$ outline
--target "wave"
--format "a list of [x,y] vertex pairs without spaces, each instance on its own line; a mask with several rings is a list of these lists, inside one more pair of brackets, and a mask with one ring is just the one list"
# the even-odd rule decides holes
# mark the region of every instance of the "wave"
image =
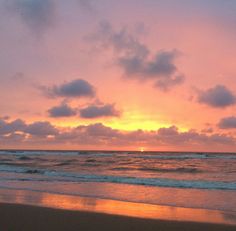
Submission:
[[151,155],[135,156],[133,157],[135,158],[152,159],[156,159],[173,160],[179,160],[196,159],[235,159],[236,161],[236,155],[221,155],[215,154],[217,155],[207,154],[191,154],[181,155],[183,154],[175,155],[154,155],[155,154]]
[[113,153],[88,153],[84,154],[85,153],[81,154],[77,154],[80,156],[89,157],[112,157],[116,155]]
[[138,170],[136,168],[124,167],[113,167],[115,168],[111,168],[110,170],[117,171],[127,171]]
[[198,173],[202,172],[202,171],[196,168],[187,168],[183,167],[177,168],[160,168],[144,167],[140,168],[118,167],[114,167],[116,168],[111,168],[111,170],[118,171],[142,171],[155,172],[172,173]]
[[45,171],[41,169],[39,169],[27,167],[18,166],[9,164],[3,164],[5,165],[0,165],[0,172],[17,173],[34,173],[43,174]]
[[236,153],[170,153],[154,152],[150,153],[146,152],[147,153],[133,152],[117,152],[109,151],[111,152],[89,151],[53,151],[33,150],[0,150],[0,155],[5,155],[9,154],[11,155],[22,156],[22,158],[26,158],[23,156],[27,156],[32,155],[32,156],[39,155],[52,155],[67,156],[90,157],[117,157],[115,158],[124,157],[128,157],[146,159],[153,159],[176,160],[199,159],[232,159],[236,160]]
[[20,160],[26,160],[24,161],[32,160],[32,158],[28,156],[24,155],[20,156],[17,158]]
[[209,181],[197,181],[183,180],[179,180],[164,178],[147,178],[125,177],[120,176],[98,175],[88,175],[68,173],[62,173],[64,174],[53,172],[48,172],[47,175],[56,176],[60,176],[67,177],[71,180],[74,180],[73,179],[77,182],[91,182],[116,183],[136,185],[140,185],[153,186],[161,187],[184,188],[207,189],[224,190],[236,190],[236,182],[231,182]]
[[178,168],[147,168],[149,167],[145,168],[146,167],[142,168],[138,168],[138,170],[142,171],[146,171],[161,172],[166,172],[166,173],[170,172],[185,173],[198,173],[202,172],[202,171],[196,168],[186,168],[182,167]]
[[77,151],[51,151],[35,150],[0,150],[0,155],[4,155],[8,154],[13,155],[20,155],[18,156],[25,155],[77,155],[80,153]]
[[[14,178],[14,180],[20,180],[23,176],[23,180],[34,181],[40,181],[40,178],[34,177],[34,175],[43,176],[43,181],[47,181],[49,182],[54,181],[73,182],[77,183],[81,182],[114,183],[120,184],[141,185],[159,187],[182,188],[204,189],[219,190],[236,190],[236,182],[207,181],[199,180],[180,180],[165,178],[148,178],[134,177],[120,176],[102,175],[84,174],[80,174],[68,172],[61,172],[38,169],[27,168],[7,166],[0,166],[0,171],[9,172],[22,173],[26,175],[18,175],[18,178]],[[26,177],[27,174],[31,175],[32,177]]]
[[1,158],[0,161],[3,162],[11,162],[12,160],[13,159],[5,158]]
[[65,161],[63,162],[62,162],[54,164],[54,166],[67,166],[71,165],[71,161]]

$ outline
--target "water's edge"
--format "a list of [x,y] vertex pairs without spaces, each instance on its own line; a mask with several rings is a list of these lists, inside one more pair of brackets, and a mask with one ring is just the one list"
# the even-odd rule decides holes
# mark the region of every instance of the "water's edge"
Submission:
[[77,211],[81,211],[101,213],[134,217],[160,220],[181,221],[208,223],[221,224],[236,225],[236,212],[226,212],[215,210],[184,208],[179,207],[155,205],[139,203],[111,200],[95,198],[76,196],[63,195],[57,194],[36,192],[21,190],[14,190],[0,189],[0,203],[28,205],[68,210]]

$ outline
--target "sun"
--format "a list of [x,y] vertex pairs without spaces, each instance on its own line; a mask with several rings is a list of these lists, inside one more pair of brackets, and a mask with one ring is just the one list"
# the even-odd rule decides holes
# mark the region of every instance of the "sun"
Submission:
[[144,147],[140,147],[140,152],[144,152]]

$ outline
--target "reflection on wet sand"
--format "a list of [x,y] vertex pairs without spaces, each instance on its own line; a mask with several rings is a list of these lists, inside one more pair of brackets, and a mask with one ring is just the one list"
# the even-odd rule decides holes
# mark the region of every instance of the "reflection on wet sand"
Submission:
[[95,212],[128,216],[145,218],[165,220],[193,221],[197,222],[231,224],[236,224],[236,214],[233,212],[226,212],[214,210],[195,209],[185,208],[166,206],[161,206],[148,204],[138,203],[119,201],[100,199],[84,197],[61,195],[57,194],[43,193],[19,190],[0,190],[0,202],[26,204],[55,208],[69,210],[74,210]]

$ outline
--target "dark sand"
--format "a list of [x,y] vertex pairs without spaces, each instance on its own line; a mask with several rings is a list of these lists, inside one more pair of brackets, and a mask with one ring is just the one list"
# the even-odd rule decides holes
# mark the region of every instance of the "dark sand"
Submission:
[[77,211],[73,211],[32,206],[27,205],[11,204],[0,203],[0,231],[66,231],[101,231],[129,231],[152,231],[156,230],[163,231],[177,230],[186,231],[236,231],[236,226],[226,225],[185,222],[166,221],[158,220],[145,219],[113,215],[109,215],[98,213],[94,213]]

